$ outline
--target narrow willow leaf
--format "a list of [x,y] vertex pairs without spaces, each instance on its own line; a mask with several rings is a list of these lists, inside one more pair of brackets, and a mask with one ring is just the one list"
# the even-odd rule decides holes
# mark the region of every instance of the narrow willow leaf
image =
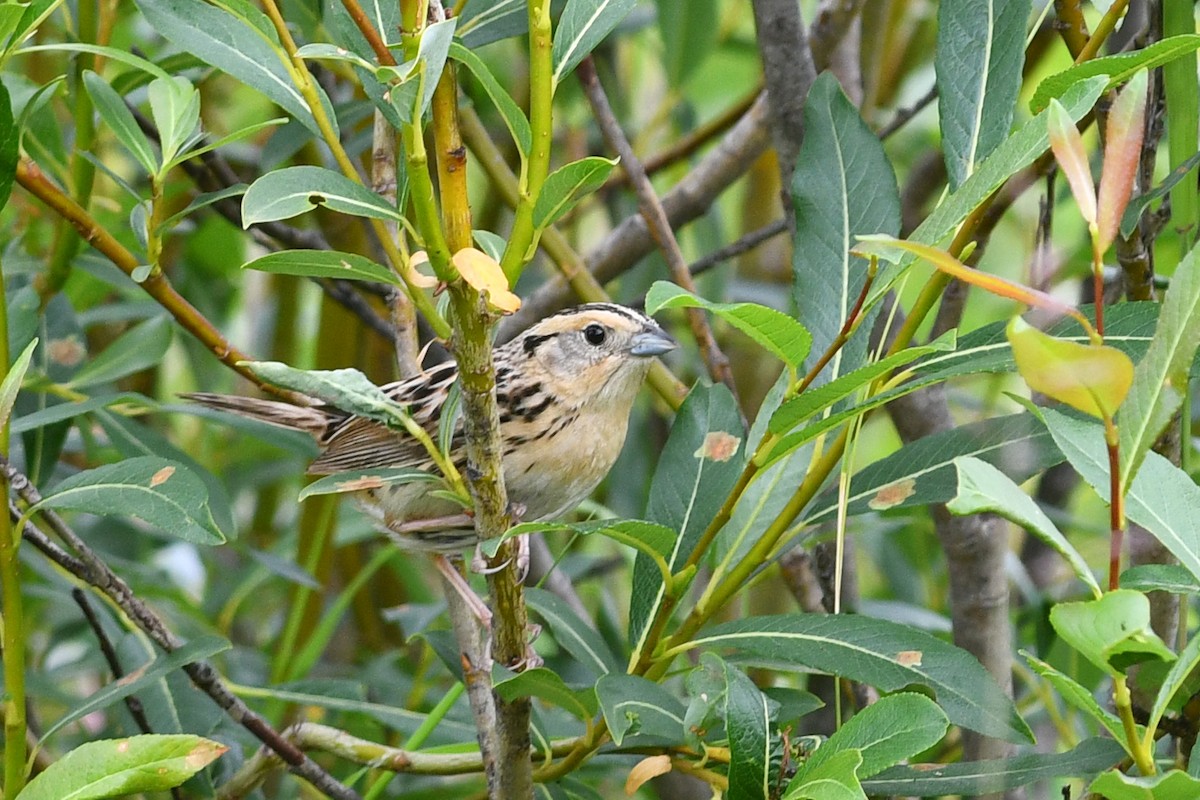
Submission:
[[34,507],[77,510],[102,516],[137,517],[162,533],[193,543],[210,545],[224,543],[225,537],[215,523],[208,502],[208,491],[203,481],[184,466],[161,458],[147,456],[128,459],[77,473],[60,482]]
[[641,746],[678,744],[684,741],[683,719],[685,710],[681,702],[660,685],[641,677],[623,674],[603,675],[596,683],[596,695],[615,745],[620,748],[627,743]]
[[1097,248],[1104,253],[1115,238],[1122,217],[1131,197],[1140,160],[1144,130],[1147,98],[1147,72],[1143,70],[1137,73],[1122,90],[1110,110],[1107,123],[1103,164],[1097,204]]
[[1133,384],[1118,416],[1122,489],[1127,489],[1135,477],[1144,457],[1181,407],[1187,389],[1190,371],[1200,344],[1200,249],[1194,248],[1176,268],[1162,306],[1154,336],[1147,352],[1135,368]]
[[[272,27],[263,14],[247,4],[233,6],[241,13],[255,15],[244,19],[216,6],[184,0],[137,0],[138,7],[154,30],[176,46],[255,89],[276,103],[318,138],[321,133],[302,95],[292,80],[285,65],[287,57],[279,44]],[[336,132],[337,122],[328,98],[318,84],[314,89]]]
[[14,118],[10,95],[5,85],[0,81],[0,209],[4,208],[10,196],[19,158],[19,145],[21,128]]
[[298,500],[303,501],[311,496],[381,489],[391,486],[408,483],[438,481],[438,476],[421,470],[401,468],[382,468],[371,470],[335,473],[325,476],[305,486],[299,494]]
[[425,27],[421,34],[417,58],[423,73],[423,89],[418,114],[423,115],[428,109],[447,60],[457,20],[452,17],[432,24]]
[[1097,737],[1085,740],[1066,753],[1030,753],[1001,759],[941,764],[923,764],[894,768],[863,782],[863,788],[873,796],[918,796],[922,797],[973,796],[1000,792],[1040,781],[1052,781],[1067,777],[1089,777],[1113,765],[1126,756],[1115,740]]
[[[696,385],[677,413],[652,481],[646,518],[678,533],[666,562],[670,572],[677,572],[692,553],[701,535],[716,515],[725,498],[732,489],[744,464],[744,432],[736,402],[726,387],[719,385],[708,387]],[[640,647],[648,623],[671,588],[665,581],[660,568],[649,555],[639,555],[635,565],[631,595],[630,640],[636,648]]]
[[520,107],[498,81],[484,62],[471,50],[457,42],[453,42],[448,53],[451,58],[467,67],[496,107],[518,148],[523,158],[528,156],[532,145],[532,136],[529,121]]
[[581,664],[590,670],[595,677],[610,673],[621,673],[625,667],[591,625],[583,619],[564,601],[547,591],[531,587],[526,590],[526,599],[531,609],[547,626],[558,644]]
[[749,618],[716,626],[691,642],[696,648],[728,648],[751,663],[769,663],[778,668],[797,669],[808,668],[871,684],[884,691],[895,691],[914,684],[930,688],[951,722],[982,733],[1014,742],[1032,741],[1032,734],[1003,690],[972,655],[928,633],[903,625],[857,615],[798,615],[793,614]]
[[507,701],[511,701],[524,697],[535,697],[564,710],[581,720],[589,720],[598,712],[598,706],[593,689],[577,690],[568,687],[558,674],[544,667],[538,667],[525,670],[510,677],[498,680],[493,684],[496,694]]
[[721,31],[720,10],[717,0],[689,0],[685,4],[674,0],[656,0],[657,26],[663,45],[663,60],[667,84],[673,87],[683,87],[688,80],[714,51]]
[[106,347],[101,353],[82,367],[66,385],[78,389],[112,382],[120,378],[160,364],[171,343],[173,330],[170,320],[166,315],[151,318],[131,328]]
[[[1020,651],[1037,674],[1049,682],[1059,696],[1068,705],[1082,712],[1105,729],[1121,746],[1131,758],[1130,745],[1125,735],[1122,722],[1115,714],[1100,706],[1092,692],[1061,671],[1026,652]],[[1139,729],[1137,736],[1142,736],[1143,731]]]
[[125,677],[100,689],[53,724],[40,738],[44,744],[54,733],[92,713],[109,707],[113,704],[143,690],[169,673],[192,663],[203,660],[229,649],[230,643],[219,636],[204,636],[193,639],[170,653],[160,654],[151,661],[138,667]]
[[1081,216],[1091,225],[1095,225],[1097,221],[1096,194],[1088,155],[1079,132],[1070,116],[1056,99],[1052,99],[1047,110],[1047,120],[1050,146],[1058,164],[1067,179]]
[[576,523],[550,523],[540,522],[519,524],[509,529],[498,539],[484,543],[484,553],[494,554],[501,543],[516,536],[530,533],[566,531],[580,535],[602,535],[636,550],[643,556],[649,557],[658,569],[660,577],[665,581],[671,577],[669,562],[679,536],[673,529],[660,524],[639,520],[595,520]]
[[1091,589],[1094,596],[1099,597],[1102,591],[1087,563],[1034,501],[1015,483],[992,465],[973,457],[958,457],[954,462],[958,475],[958,492],[954,499],[947,503],[947,507],[953,514],[966,515],[984,512],[995,513],[1024,528],[1047,544],[1064,558],[1078,577]]
[[797,775],[806,775],[841,751],[855,749],[862,753],[862,763],[856,772],[860,778],[869,778],[890,767],[899,764],[936,745],[948,730],[949,721],[938,705],[924,695],[909,691],[883,697],[876,702],[862,709],[847,721],[820,746]]
[[636,0],[568,0],[554,32],[552,52],[553,73],[552,82],[555,87],[608,35],[636,4]]
[[1159,688],[1146,725],[1150,731],[1155,731],[1174,697],[1184,686],[1193,672],[1200,664],[1200,636],[1194,636],[1181,651],[1177,659],[1172,665]]
[[1111,346],[1078,343],[1054,338],[1028,325],[1019,317],[1014,317],[1008,325],[1008,335],[1018,370],[1031,389],[1098,418],[1111,418],[1124,400],[1132,384],[1134,373],[1133,363],[1127,355]]
[[31,360],[39,340],[35,337],[25,348],[9,368],[3,380],[0,384],[0,427],[8,425],[15,402]]
[[86,742],[73,750],[33,779],[19,795],[20,800],[97,800],[145,792],[167,790],[178,786],[226,752],[226,745],[193,735],[164,735],[146,734],[123,739],[111,739]]
[[365,257],[356,254],[324,250],[286,250],[269,254],[242,265],[242,269],[252,269],[272,273],[337,279],[373,281],[398,286],[403,284],[393,271]]
[[468,0],[459,18],[458,35],[465,47],[475,49],[483,45],[525,33],[528,29],[527,20],[527,0]]
[[153,119],[159,134],[162,164],[169,164],[196,134],[200,124],[200,96],[194,86],[185,77],[177,76],[168,81],[154,79],[146,89]]
[[152,410],[160,408],[155,402],[143,395],[132,393],[98,395],[79,402],[58,404],[45,407],[26,415],[18,416],[12,420],[10,432],[16,434],[55,424],[62,421],[71,419],[111,405],[128,404],[131,408],[143,410]]
[[1144,592],[1159,591],[1181,594],[1200,594],[1200,581],[1185,568],[1176,564],[1142,564],[1128,568],[1120,575],[1120,587]]
[[138,126],[131,111],[127,107],[123,98],[118,94],[98,75],[90,70],[85,70],[83,76],[84,84],[98,114],[117,139],[130,153],[148,174],[154,174],[158,171],[159,161],[148,139]]
[[[1021,482],[1064,459],[1043,424],[1030,413],[1023,413],[981,420],[914,441],[886,457],[864,468],[852,477],[846,512],[851,516],[950,501],[958,491],[958,476],[954,459],[965,456],[976,458],[994,466],[1014,481]],[[809,525],[832,519],[837,510],[839,499],[837,489],[821,494],[806,515],[805,523]]]
[[1044,79],[1038,86],[1029,102],[1031,111],[1038,114],[1045,109],[1052,98],[1061,97],[1084,81],[1092,78],[1101,77],[1106,81],[1105,90],[1120,85],[1142,69],[1154,69],[1200,48],[1200,35],[1189,34],[1169,37],[1130,52],[1090,59]]
[[1200,152],[1196,152],[1172,170],[1156,188],[1132,199],[1126,209],[1120,224],[1120,234],[1124,237],[1131,236],[1138,224],[1143,213],[1150,204],[1165,196],[1200,163]]
[[589,156],[562,166],[548,175],[536,200],[533,215],[534,226],[538,230],[542,230],[557,220],[584,197],[601,186],[611,173],[618,161],[595,156]]
[[[1200,487],[1183,471],[1152,450],[1146,454],[1142,465],[1126,493],[1126,515],[1128,519],[1146,528],[1195,576],[1200,577],[1200,531],[1194,521],[1200,518]],[[1077,419],[1048,408],[1040,412],[1057,445],[1083,479],[1103,498],[1108,498],[1110,489],[1107,451],[1105,447],[1103,428],[1099,424]]]
[[272,385],[290,389],[321,400],[341,410],[371,419],[393,427],[403,427],[403,420],[407,413],[404,407],[394,402],[377,386],[356,369],[325,370],[299,370],[278,362],[241,362],[256,375]]
[[665,281],[656,281],[646,296],[646,310],[651,316],[665,308],[701,308],[710,312],[744,333],[792,368],[798,369],[809,353],[813,339],[805,327],[788,315],[773,308],[754,303],[716,303],[703,299],[672,283]]
[[1057,603],[1050,611],[1050,621],[1059,637],[1097,667],[1115,678],[1121,676],[1129,667],[1147,660],[1172,661],[1175,657],[1154,632],[1150,624],[1150,605],[1146,595],[1132,590],[1116,590],[1090,601]]
[[[796,224],[792,297],[798,311],[797,318],[812,334],[813,346],[805,368],[812,368],[846,325],[867,279],[867,262],[848,253],[856,235],[873,233],[900,234],[900,198],[894,171],[881,143],[831,73],[819,75],[810,90],[804,106],[805,133],[791,186]],[[869,304],[857,332],[836,354],[814,384],[818,386],[866,364],[869,332],[878,311]]]
[[296,50],[295,56],[304,59],[342,61],[365,69],[373,73],[377,69],[377,65],[361,57],[346,48],[326,43],[309,43]]
[[242,224],[245,229],[256,223],[287,219],[321,206],[340,213],[400,222],[401,216],[394,206],[378,194],[336,172],[316,166],[296,166],[268,172],[254,182],[244,194],[242,210]]
[[1170,770],[1162,774],[1146,777],[1127,775],[1118,770],[1114,769],[1100,775],[1088,786],[1088,792],[1110,800],[1190,800],[1200,795],[1200,779],[1178,769]]
[[1029,0],[961,0],[939,4],[935,64],[939,93],[938,111],[945,160],[952,190],[958,187],[974,170],[975,166],[1008,136],[1020,87],[1024,55],[1026,26],[1030,11]]
[[724,664],[725,686],[725,723],[730,746],[729,783],[729,797],[750,800],[770,800],[776,780],[777,761],[781,754],[776,752],[779,740],[776,728],[778,704],[763,693],[742,671],[731,665]]
[[[961,186],[941,203],[909,237],[909,241],[933,246],[942,243],[954,233],[963,220],[1010,177],[1030,164],[1047,150],[1049,143],[1045,111],[1023,125],[996,148]],[[1059,99],[1071,120],[1078,121],[1092,108],[1107,83],[1107,78],[1093,77],[1071,86]],[[886,294],[900,275],[915,259],[915,255],[909,254],[897,259],[894,264],[881,272],[872,286],[867,302],[872,305]]]

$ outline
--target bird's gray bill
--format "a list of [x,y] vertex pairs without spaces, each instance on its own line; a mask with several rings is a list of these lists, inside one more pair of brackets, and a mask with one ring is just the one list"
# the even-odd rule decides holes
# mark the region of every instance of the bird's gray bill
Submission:
[[676,348],[677,344],[670,336],[660,329],[645,331],[634,336],[630,350],[631,354],[638,357],[652,357],[664,354]]

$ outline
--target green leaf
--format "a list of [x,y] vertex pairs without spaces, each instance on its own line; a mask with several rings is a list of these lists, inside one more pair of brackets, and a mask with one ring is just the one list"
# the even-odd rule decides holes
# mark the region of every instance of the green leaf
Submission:
[[312,496],[360,491],[367,489],[377,489],[396,484],[416,482],[435,482],[439,480],[438,476],[418,469],[396,468],[383,468],[371,470],[362,470],[330,474],[308,484],[300,492],[297,500],[302,501]]
[[79,705],[73,708],[44,732],[40,740],[44,744],[56,732],[92,713],[109,707],[115,703],[143,690],[168,674],[185,666],[211,657],[228,649],[231,643],[219,636],[202,636],[189,641],[170,653],[160,654],[151,661],[138,667],[126,676],[98,690]]
[[[1162,456],[1150,450],[1126,495],[1126,515],[1129,520],[1146,528],[1195,576],[1200,577],[1200,531],[1194,521],[1200,518],[1200,487],[1185,473]],[[1108,456],[1104,443],[1102,427],[1098,424],[1073,418],[1052,409],[1041,409],[1040,413],[1057,445],[1082,478],[1103,498],[1109,497]]]
[[356,369],[322,370],[299,370],[278,362],[241,362],[256,375],[270,384],[295,391],[321,400],[341,410],[377,421],[392,427],[403,427],[407,411],[404,407],[394,402],[377,386]]
[[535,697],[564,710],[581,720],[590,720],[598,712],[598,706],[593,689],[576,690],[567,686],[558,674],[544,667],[537,667],[497,680],[494,684],[494,691],[503,699],[510,702],[522,697]]
[[1092,590],[1094,596],[1098,597],[1103,593],[1087,563],[1034,501],[1014,482],[995,467],[974,457],[958,457],[954,461],[958,476],[958,494],[946,506],[951,512],[960,516],[985,512],[995,513],[1024,528],[1047,544],[1064,558],[1078,577]]
[[169,164],[188,143],[197,132],[200,124],[200,95],[186,78],[177,76],[168,81],[156,79],[149,84],[147,91],[152,117],[158,130],[163,164]]
[[549,523],[545,522],[523,523],[511,528],[495,541],[486,543],[485,550],[493,554],[500,543],[516,536],[529,533],[567,531],[580,535],[599,534],[633,548],[645,556],[651,558],[665,577],[669,578],[668,560],[671,556],[679,535],[672,529],[660,524],[638,520],[596,520],[582,523]]
[[1044,79],[1038,86],[1029,102],[1030,110],[1037,114],[1047,107],[1052,98],[1061,97],[1080,83],[1098,76],[1106,79],[1105,90],[1112,88],[1126,81],[1141,69],[1153,69],[1200,48],[1200,35],[1180,35],[1170,37],[1130,52],[1090,59]]
[[1092,738],[1084,741],[1072,750],[1064,753],[1030,753],[1001,759],[941,764],[926,764],[893,768],[875,778],[863,781],[864,789],[873,796],[918,796],[923,797],[974,796],[999,792],[1040,781],[1054,781],[1068,777],[1089,777],[1121,760],[1126,754],[1116,742],[1107,738]]
[[167,790],[178,786],[226,752],[226,745],[193,735],[162,735],[146,734],[123,739],[111,739],[87,742],[74,749],[33,779],[18,796],[19,800],[99,800],[142,792]]
[[[985,419],[917,440],[856,473],[851,481],[846,512],[851,516],[902,508],[949,502],[957,493],[958,479],[954,459],[964,456],[975,457],[995,466],[1015,481],[1022,482],[1064,459],[1044,426],[1032,414],[1022,413]],[[821,494],[806,515],[806,525],[831,519],[837,511],[837,489]]]
[[388,268],[358,254],[321,250],[286,250],[269,254],[242,265],[242,269],[254,269],[264,272],[336,279],[373,281],[395,286],[402,285],[402,281]]
[[243,227],[247,228],[256,223],[287,219],[309,211],[320,205],[341,213],[397,222],[401,221],[401,215],[387,200],[358,183],[336,172],[315,166],[295,166],[269,172],[257,179],[247,190],[243,199],[242,216]]
[[800,774],[807,774],[840,752],[853,749],[862,753],[862,763],[857,772],[858,777],[867,778],[917,755],[935,745],[945,735],[950,723],[938,705],[922,694],[903,692],[883,697],[856,713],[822,744],[806,763]]
[[[10,196],[19,158],[19,146],[21,129],[14,119],[9,92],[4,83],[0,81],[0,209],[4,208]],[[1,10],[10,6],[0,6]]]
[[729,781],[729,797],[747,800],[767,800],[771,797],[778,765],[774,763],[780,754],[775,752],[779,742],[776,727],[778,704],[765,695],[742,671],[731,665],[725,664],[725,719],[730,748]]
[[1149,777],[1129,776],[1115,769],[1099,775],[1089,787],[1088,791],[1109,800],[1192,800],[1200,795],[1200,779],[1191,776],[1180,770],[1174,769],[1162,774]]
[[513,36],[524,34],[528,29],[527,0],[468,0],[459,18],[458,34],[464,46],[473,49]]
[[208,505],[208,492],[202,480],[179,463],[148,456],[128,459],[77,473],[60,482],[35,508],[72,509],[102,516],[131,516],[142,520],[161,532],[192,543],[209,545],[224,543],[225,537],[215,523]]
[[17,396],[39,340],[34,338],[8,369],[4,378],[0,385],[0,427],[8,425]]
[[696,648],[732,648],[742,659],[789,669],[807,668],[871,684],[888,693],[916,684],[930,688],[951,722],[990,736],[1016,742],[1032,741],[1031,733],[1010,700],[982,665],[970,654],[920,630],[886,621],[857,615],[801,615],[792,614],[749,618],[719,625],[692,641]]
[[808,355],[812,344],[812,337],[803,325],[784,313],[769,307],[753,303],[714,303],[699,297],[672,283],[665,281],[656,281],[646,296],[646,313],[653,315],[665,308],[701,308],[716,315],[754,340],[793,369],[798,369]]
[[[190,0],[137,0],[137,4],[152,29],[176,46],[255,89],[277,104],[318,138],[321,133],[302,95],[288,74],[285,55],[268,20],[249,4],[237,4],[239,13],[255,15],[246,20],[215,6]],[[337,122],[328,98],[318,84],[314,88],[336,132]]]
[[1116,348],[1105,345],[1083,344],[1050,336],[1028,325],[1018,316],[1011,320],[1008,327],[1008,335],[1018,370],[1031,389],[1098,418],[1112,418],[1129,391],[1134,377],[1133,363],[1127,355]]
[[1136,228],[1143,212],[1152,203],[1165,196],[1200,163],[1200,152],[1196,152],[1171,171],[1157,187],[1147,193],[1134,197],[1127,207],[1120,223],[1120,232],[1123,237],[1130,237]]
[[847,397],[880,377],[931,353],[954,350],[955,331],[949,331],[930,345],[910,348],[846,374],[818,387],[808,390],[783,404],[771,415],[769,429],[772,433],[781,434],[786,432],[818,412]]
[[455,41],[450,47],[449,54],[451,58],[467,67],[496,107],[518,148],[519,153],[525,158],[529,153],[532,145],[532,136],[529,121],[520,107],[494,76],[483,61],[472,51]]
[[97,112],[113,134],[138,162],[148,174],[156,174],[159,163],[147,137],[140,129],[122,97],[113,90],[101,77],[91,70],[85,70],[83,76],[84,84]]
[[[867,278],[867,261],[848,253],[856,235],[879,232],[900,234],[900,199],[894,171],[875,132],[867,126],[832,74],[821,74],[813,84],[804,106],[805,133],[791,186],[796,224],[793,252],[793,300],[798,311],[797,317],[812,334],[813,350],[805,366],[811,368],[832,343],[848,321]],[[852,371],[867,363],[868,335],[879,311],[869,305],[857,332],[836,354],[816,382],[816,386]]]
[[[696,385],[677,413],[652,481],[646,518],[678,533],[666,562],[669,569],[674,574],[689,557],[697,542],[737,480],[744,463],[743,428],[736,402],[724,385],[708,386]],[[629,637],[636,650],[640,650],[648,622],[672,587],[666,584],[660,569],[649,556],[640,554],[635,564],[631,597]]]
[[716,48],[721,27],[718,0],[689,0],[685,3],[674,0],[656,0],[657,26],[663,43],[664,55],[663,59],[667,85],[678,88],[683,87],[704,61]]
[[[958,189],[946,198],[907,239],[925,245],[937,245],[952,235],[963,220],[1010,177],[1042,155],[1049,147],[1045,111],[1024,124],[996,148]],[[1085,80],[1071,87],[1060,99],[1071,120],[1077,121],[1090,111],[1104,89],[1107,79],[1097,77]],[[903,271],[915,261],[916,255],[908,254],[880,274],[872,286],[867,302],[872,305],[886,294]]]
[[609,674],[601,677],[596,684],[596,695],[615,745],[622,748],[628,739],[633,746],[667,745],[681,743],[684,739],[683,721],[685,710],[681,702],[659,685],[641,677],[623,674]]
[[953,191],[974,171],[975,166],[1008,136],[1021,83],[1027,20],[1031,12],[1029,0],[962,0],[958,2],[939,4],[938,11],[935,68],[939,90],[938,112],[945,160]]
[[[1050,683],[1064,702],[1082,712],[1104,728],[1126,750],[1131,759],[1130,746],[1125,735],[1122,722],[1115,714],[1100,706],[1092,692],[1070,677],[1049,664],[1038,659],[1027,652],[1021,652],[1035,672]],[[1138,737],[1144,732],[1139,728]]]
[[198,195],[183,209],[163,220],[161,227],[168,230],[172,228],[186,217],[198,210],[226,199],[243,196],[247,188],[247,184],[237,184],[235,185],[212,192],[208,192]]
[[422,72],[422,83],[423,89],[418,114],[423,115],[428,109],[447,60],[457,20],[451,17],[426,26],[421,34],[418,50],[418,67]]
[[1200,340],[1200,250],[1194,247],[1176,268],[1160,312],[1157,326],[1148,351],[1135,369],[1132,387],[1118,415],[1121,488],[1126,491],[1135,477],[1144,457],[1181,407],[1188,386],[1189,374]]
[[1150,626],[1150,607],[1147,595],[1131,590],[1114,590],[1092,601],[1058,603],[1050,611],[1050,621],[1059,636],[1094,665],[1114,677],[1119,677],[1132,665],[1153,659],[1171,661],[1176,657],[1162,642]]
[[1176,564],[1143,564],[1128,568],[1120,575],[1120,587],[1144,592],[1161,591],[1177,594],[1193,594],[1200,593],[1200,581],[1185,568]]
[[530,608],[547,626],[558,644],[597,677],[604,674],[623,672],[624,666],[591,625],[576,614],[566,602],[544,590],[531,587],[525,590],[527,602]]
[[812,770],[807,770],[795,777],[788,786],[782,800],[868,800],[857,776],[857,772],[862,761],[862,753],[852,749],[839,751]]
[[346,48],[327,43],[308,43],[297,49],[295,56],[303,59],[339,61],[349,63],[367,70],[373,73],[378,69],[377,65],[361,57]]
[[608,35],[636,4],[636,0],[568,0],[554,32],[552,52],[553,71],[552,82],[555,87]]
[[126,376],[160,364],[171,343],[173,330],[169,316],[162,315],[150,318],[128,330],[110,344],[98,355],[82,367],[66,385],[72,388],[81,389],[111,382]]
[[589,156],[562,166],[548,175],[536,200],[533,215],[535,229],[542,230],[557,220],[584,197],[602,185],[618,162],[601,157]]
[[1155,731],[1176,694],[1183,688],[1194,671],[1200,664],[1200,637],[1194,636],[1181,651],[1165,677],[1158,691],[1146,725],[1148,730]]

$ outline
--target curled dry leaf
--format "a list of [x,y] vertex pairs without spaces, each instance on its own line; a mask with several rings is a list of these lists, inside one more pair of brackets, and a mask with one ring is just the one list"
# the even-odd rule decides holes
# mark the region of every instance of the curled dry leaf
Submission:
[[491,307],[506,314],[511,314],[518,310],[521,304],[520,298],[510,291],[508,281],[499,263],[484,252],[475,248],[464,248],[453,255],[452,262],[464,280],[483,295]]
[[665,774],[672,770],[670,757],[664,754],[648,757],[637,763],[630,771],[625,786],[625,792],[627,796],[631,796],[645,783],[655,777]]
[[428,255],[424,250],[413,253],[409,261],[409,267],[408,274],[404,276],[411,285],[422,288],[430,288],[435,287],[438,283],[436,278],[425,274],[419,271],[418,267],[429,262]]

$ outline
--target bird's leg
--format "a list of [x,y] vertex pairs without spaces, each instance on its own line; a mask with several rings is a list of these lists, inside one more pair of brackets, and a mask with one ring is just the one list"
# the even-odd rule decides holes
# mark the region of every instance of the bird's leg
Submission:
[[461,573],[446,555],[438,553],[433,556],[435,566],[445,579],[450,588],[456,592],[464,601],[472,613],[485,628],[490,630],[492,618],[492,613],[483,601],[474,591]]
[[418,519],[402,522],[390,522],[386,525],[388,530],[399,534],[423,533],[473,527],[474,522],[473,518],[464,513],[440,517],[424,519]]

